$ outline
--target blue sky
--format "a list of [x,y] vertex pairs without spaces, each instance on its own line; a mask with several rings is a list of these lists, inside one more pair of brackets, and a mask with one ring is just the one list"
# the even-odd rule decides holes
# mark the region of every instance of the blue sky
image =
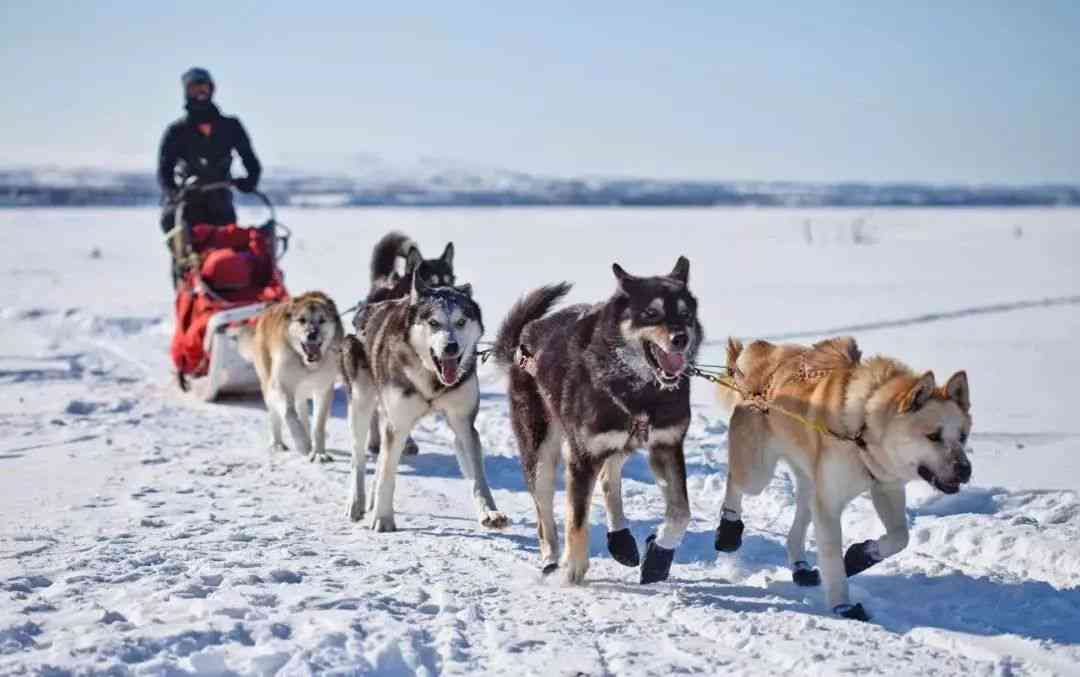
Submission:
[[242,118],[267,163],[339,169],[357,155],[372,154],[402,162],[432,155],[470,166],[492,166],[555,175],[629,175],[679,178],[976,182],[1080,182],[1080,2],[679,3],[665,8],[659,3],[497,3],[220,2],[146,3],[0,2],[0,61],[6,93],[0,111],[0,164],[151,167],[163,126],[181,113],[179,74],[190,65],[204,65],[215,74],[221,108]]

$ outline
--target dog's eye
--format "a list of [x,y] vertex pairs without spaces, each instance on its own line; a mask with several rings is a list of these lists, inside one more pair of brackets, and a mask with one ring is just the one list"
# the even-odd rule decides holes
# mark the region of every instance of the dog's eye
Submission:
[[684,308],[678,311],[678,317],[681,319],[685,319],[689,318],[692,314],[689,308]]
[[433,319],[428,321],[428,323],[429,327],[436,330],[440,328],[440,324],[438,320]]
[[461,329],[465,327],[466,325],[466,319],[463,318],[459,318],[455,323],[456,328]]
[[939,429],[933,433],[926,435],[927,439],[935,443],[940,443],[942,440],[942,431]]
[[307,319],[303,317],[302,317],[298,319],[298,322],[302,325],[306,325],[307,323]]
[[658,320],[661,316],[661,312],[655,308],[649,307],[644,310],[640,315],[640,320],[647,322],[652,322]]

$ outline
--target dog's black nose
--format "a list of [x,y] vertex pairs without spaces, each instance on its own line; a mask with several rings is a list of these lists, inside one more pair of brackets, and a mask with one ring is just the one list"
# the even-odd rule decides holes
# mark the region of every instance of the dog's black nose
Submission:
[[970,480],[972,472],[972,467],[970,462],[965,459],[955,461],[954,468],[956,479],[961,482],[966,482]]
[[451,356],[455,356],[459,354],[460,350],[460,346],[458,342],[454,341],[449,341],[444,347],[443,351],[444,355]]
[[689,338],[688,334],[681,332],[677,333],[673,333],[670,338],[672,346],[676,349],[681,350],[685,349],[689,342]]

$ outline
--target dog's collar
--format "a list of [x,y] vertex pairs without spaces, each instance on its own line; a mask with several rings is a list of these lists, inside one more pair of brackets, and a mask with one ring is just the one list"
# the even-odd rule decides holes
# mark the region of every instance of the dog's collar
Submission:
[[871,480],[875,482],[880,482],[879,475],[881,470],[879,467],[879,473],[875,473],[875,466],[879,465],[870,455],[865,435],[867,428],[865,424],[854,436],[848,439],[856,446],[858,455],[860,460],[863,464]]
[[880,483],[890,481],[896,477],[895,475],[870,454],[868,443],[866,439],[867,426],[864,424],[857,434],[850,438],[846,438],[856,446],[857,454],[871,480],[876,483]]

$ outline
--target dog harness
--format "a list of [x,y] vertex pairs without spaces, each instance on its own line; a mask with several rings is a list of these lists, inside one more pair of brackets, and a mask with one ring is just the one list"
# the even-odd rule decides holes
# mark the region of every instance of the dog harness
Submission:
[[[766,393],[745,393],[737,384],[731,375],[722,376],[704,371],[695,365],[691,365],[692,374],[734,391],[741,396],[748,405],[764,414],[775,411],[796,421],[820,434],[845,442],[853,444],[856,448],[858,456],[872,481],[881,482],[890,475],[879,463],[870,456],[865,436],[867,428],[865,424],[855,435],[850,436],[837,433],[821,422],[786,409],[769,400]],[[825,370],[809,372],[801,369],[800,376],[804,378],[812,376],[824,376]]]

